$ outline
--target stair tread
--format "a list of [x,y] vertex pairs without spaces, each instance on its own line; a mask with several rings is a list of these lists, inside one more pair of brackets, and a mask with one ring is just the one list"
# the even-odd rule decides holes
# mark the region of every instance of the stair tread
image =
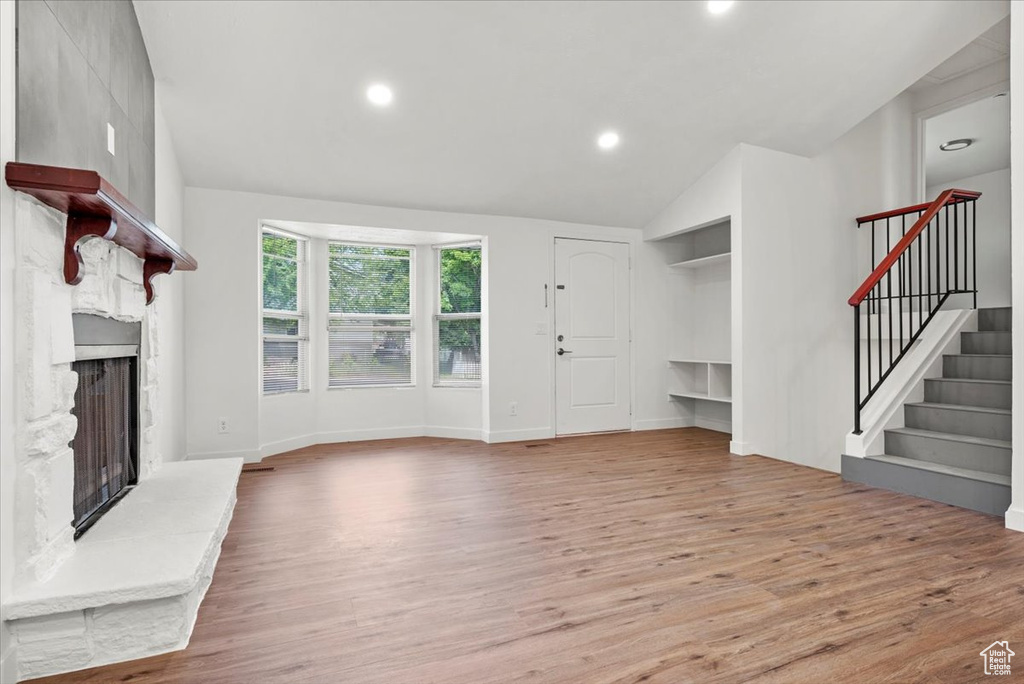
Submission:
[[958,354],[946,354],[943,356],[954,357],[981,358],[988,358],[992,357],[997,358],[1012,358],[1012,354],[1002,354],[980,353],[975,354],[967,353],[962,353]]
[[975,480],[1009,487],[1011,483],[1010,475],[1001,475],[987,472],[936,463],[933,462],[886,454],[882,455],[866,456],[867,459],[891,463],[895,465],[899,465],[962,478]]
[[979,383],[1008,386],[1012,384],[1012,381],[1006,380],[999,380],[979,378],[953,378],[937,377],[935,378],[926,378],[924,382],[942,382],[965,383]]
[[965,435],[954,433],[949,433],[915,428],[905,427],[884,430],[888,433],[895,433],[913,436],[959,442],[966,444],[1011,449],[1012,445],[1011,441]]
[[932,408],[946,410],[953,410],[968,411],[1001,415],[1011,415],[1011,410],[1007,409],[969,405],[953,404],[947,404],[931,402],[910,402],[904,405],[926,408]]

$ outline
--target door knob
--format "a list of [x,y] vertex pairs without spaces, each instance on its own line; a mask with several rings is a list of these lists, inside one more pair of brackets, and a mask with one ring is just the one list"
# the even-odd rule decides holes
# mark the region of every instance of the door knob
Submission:
[[556,353],[560,356],[566,354],[570,354],[574,352],[567,350],[565,350],[560,347],[557,351]]

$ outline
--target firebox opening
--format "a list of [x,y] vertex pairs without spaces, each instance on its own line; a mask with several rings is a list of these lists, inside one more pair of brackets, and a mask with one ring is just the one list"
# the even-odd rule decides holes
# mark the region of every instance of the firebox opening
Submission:
[[76,314],[73,321],[76,347],[76,360],[72,367],[79,375],[73,412],[78,419],[78,428],[72,444],[74,455],[74,517],[75,539],[79,537],[138,483],[139,445],[139,373],[138,364],[141,327],[140,323],[127,323],[92,315]]

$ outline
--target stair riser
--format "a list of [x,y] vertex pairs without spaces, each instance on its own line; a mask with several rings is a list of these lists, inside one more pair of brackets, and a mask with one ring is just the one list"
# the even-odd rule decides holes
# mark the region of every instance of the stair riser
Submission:
[[952,466],[1010,476],[1011,460],[1011,448],[966,444],[955,441],[889,432],[885,433],[885,453],[893,455]]
[[943,362],[943,376],[949,378],[963,378],[1001,380],[1008,381],[1012,379],[1012,366],[1011,357],[985,357],[945,356]]
[[951,382],[940,379],[927,379],[925,383],[925,401],[935,403],[1010,409],[1012,402],[1012,386],[1000,384],[964,382]]
[[1007,414],[998,414],[908,405],[905,409],[905,422],[907,427],[957,434],[1005,440],[1011,440],[1011,416]]
[[842,460],[842,479],[929,499],[998,516],[1004,515],[1010,504],[1011,495],[1010,486],[977,481],[939,473],[923,472],[913,468],[843,455]]
[[961,334],[961,353],[966,354],[1012,354],[1012,335],[1008,332],[972,332]]
[[981,331],[1011,331],[1012,308],[992,308],[990,309],[979,309],[978,314],[978,329]]

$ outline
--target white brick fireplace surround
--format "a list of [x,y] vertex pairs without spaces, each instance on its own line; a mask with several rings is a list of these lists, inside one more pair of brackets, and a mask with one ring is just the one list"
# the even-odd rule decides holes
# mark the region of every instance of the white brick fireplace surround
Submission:
[[[159,323],[155,307],[145,307],[142,261],[107,240],[93,239],[82,244],[85,276],[77,287],[63,282],[65,216],[20,193],[15,202],[15,248],[17,260],[14,326],[17,379],[14,590],[4,609],[16,646],[19,679],[69,671],[181,649],[187,644],[201,601],[210,582],[233,509],[241,459],[163,463],[156,437],[160,417],[156,359],[159,353]],[[139,368],[139,484],[78,540],[72,539],[74,456],[70,446],[78,424],[72,410],[78,375],[70,369],[75,356],[72,313],[86,313],[143,324]]]

